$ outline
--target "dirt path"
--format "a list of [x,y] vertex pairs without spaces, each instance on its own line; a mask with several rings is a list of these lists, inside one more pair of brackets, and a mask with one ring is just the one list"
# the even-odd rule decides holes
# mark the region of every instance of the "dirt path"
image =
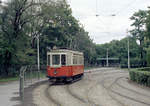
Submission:
[[32,101],[34,105],[39,106],[150,106],[150,88],[143,87],[135,84],[130,83],[128,79],[128,73],[127,71],[123,71],[119,69],[115,69],[111,68],[105,69],[101,68],[90,73],[86,73],[83,79],[74,83],[70,84],[62,84],[52,85],[48,82],[41,84],[33,89],[32,95],[33,101]]

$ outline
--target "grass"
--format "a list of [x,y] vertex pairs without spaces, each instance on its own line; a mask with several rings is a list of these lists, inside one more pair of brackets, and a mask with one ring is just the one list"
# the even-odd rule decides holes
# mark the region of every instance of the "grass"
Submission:
[[5,78],[0,78],[0,82],[4,82],[15,81],[19,80],[19,77],[3,77]]
[[90,66],[92,67],[88,66],[85,66],[84,69],[87,70],[95,68],[100,68],[100,66]]
[[[19,80],[19,76],[15,76],[17,77],[0,77],[0,84],[2,82],[6,82],[15,81]],[[27,79],[31,79],[32,76],[33,80],[34,78],[38,78],[38,73],[36,72],[37,73],[33,72],[32,75],[31,77],[30,74],[31,73],[27,73],[26,76]],[[41,72],[40,71],[40,76],[39,74],[40,78],[42,78],[46,77],[46,74]]]

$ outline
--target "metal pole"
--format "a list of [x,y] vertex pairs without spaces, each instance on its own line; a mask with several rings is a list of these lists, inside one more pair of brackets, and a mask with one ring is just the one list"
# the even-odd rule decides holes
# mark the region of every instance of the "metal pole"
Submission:
[[23,81],[22,83],[22,68],[21,66],[20,73],[20,77],[19,75],[20,80],[20,84],[19,91],[21,99],[22,99],[22,87],[23,89],[22,85]]
[[106,56],[107,60],[107,66],[106,64],[107,68],[109,66],[108,59],[108,49],[107,47],[107,52]]
[[128,71],[130,68],[130,53],[129,42],[129,38],[130,38],[128,34],[128,30],[127,32],[128,40],[127,46],[128,44]]
[[128,69],[130,69],[130,55],[129,42],[129,36],[128,38]]
[[24,101],[24,71],[26,71],[26,67],[21,67],[20,72],[20,88],[19,89],[21,100]]
[[40,61],[39,57],[40,59],[39,54],[39,36],[37,36],[37,57],[38,69],[38,81],[40,78],[40,74],[39,76],[40,72]]
[[[38,80],[40,80],[40,63],[39,50],[39,34],[37,37],[37,43],[38,55]],[[38,2],[40,5],[41,1],[39,0]],[[40,7],[39,10],[40,12]]]

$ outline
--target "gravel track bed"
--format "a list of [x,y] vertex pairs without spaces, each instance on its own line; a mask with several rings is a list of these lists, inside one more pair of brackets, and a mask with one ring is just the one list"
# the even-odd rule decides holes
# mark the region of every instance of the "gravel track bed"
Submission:
[[[122,76],[115,79],[114,76],[112,77],[107,77],[102,80],[102,83],[103,87],[107,89],[110,93],[110,95],[113,99],[117,101],[121,104],[125,106],[135,106],[136,103],[136,106],[146,106],[144,105],[148,106],[150,105],[149,103],[150,99],[146,97],[145,96],[143,93],[144,96],[138,95],[138,93],[133,91],[132,93],[131,90],[127,89],[124,89],[118,85],[118,81],[123,78],[125,79],[126,77],[125,75],[124,77]],[[114,83],[112,83],[108,86],[109,85],[105,83],[108,82],[110,82],[111,79],[113,82]],[[114,78],[114,82],[113,80],[113,79],[110,78]],[[122,84],[125,82],[120,83]],[[107,80],[108,79],[110,80]]]
[[141,87],[135,85],[129,82],[129,78],[128,71],[123,71],[119,69],[109,68],[101,68],[93,71],[86,72],[83,79],[79,81],[70,84],[50,85],[49,87],[49,83],[46,83],[36,88],[33,93],[34,95],[34,103],[36,104],[40,104],[37,106],[150,106],[150,90],[149,88]]
[[145,96],[144,94],[142,95],[134,91],[132,91],[128,89],[124,89],[124,88],[119,86],[117,83],[117,81],[121,79],[122,78],[124,77],[122,77],[118,78],[115,82],[115,85],[114,83],[112,87],[111,85],[111,88],[110,88],[112,92],[116,93],[118,95],[133,101],[141,103],[142,105],[146,105],[150,106],[150,99],[146,97]]
[[[116,84],[119,84],[117,85],[123,88],[136,93],[140,95],[146,96],[146,97],[150,98],[150,94],[148,93],[146,93],[150,91],[150,88],[142,86],[143,85],[136,85],[138,84],[134,85],[130,83],[129,84],[129,79],[127,78],[120,78],[122,79],[118,80]],[[136,88],[136,89],[135,90],[135,88]]]
[[[105,95],[104,98],[105,99],[107,100],[103,100],[102,102],[103,103],[103,101],[107,101],[105,102],[109,101],[109,103],[108,104],[104,104],[106,106],[123,106],[125,105],[113,96],[111,94],[112,90],[111,92],[110,87],[116,82],[116,78],[117,78],[124,75],[124,74],[128,72],[121,71],[115,72],[117,71],[110,71],[108,72],[104,72],[100,74],[101,78],[96,79],[98,80],[97,84],[100,88],[101,86],[102,91],[106,93],[103,94]],[[106,83],[107,80],[109,83]],[[115,77],[116,76],[118,77]]]
[[45,94],[47,97],[47,99],[48,97],[50,101],[51,100],[55,105],[56,106],[61,106],[61,105],[57,100],[53,99],[53,97],[49,92],[50,89],[52,85],[50,83],[49,87],[47,87],[46,91],[45,89]]
[[36,104],[38,106],[50,106],[48,105],[53,106],[58,106],[51,98],[49,94],[47,92],[50,86],[47,82],[46,84],[43,84],[38,87],[33,91],[33,96],[34,94],[33,98],[34,104]]
[[82,101],[76,98],[69,93],[71,92],[68,92],[67,87],[66,85],[63,85],[59,86],[51,86],[51,88],[47,91],[49,91],[49,95],[51,95],[51,98],[56,101],[62,106],[87,106],[87,104],[86,104]]
[[119,87],[126,90],[131,92],[132,93],[133,93],[144,96],[144,98],[147,97],[145,98],[150,98],[150,94],[148,95],[146,91],[145,93],[145,90],[138,88],[140,89],[134,89],[128,86],[132,85],[128,83],[126,83],[126,85],[121,84],[124,82],[127,82],[129,80],[127,78],[123,77],[119,79],[116,83]]
[[88,95],[90,90],[94,85],[94,83],[91,83],[89,84],[90,81],[89,80],[85,80],[85,77],[82,81],[72,84],[68,85],[67,88],[68,92],[73,96],[78,99],[87,104],[87,106],[101,106],[96,104],[94,102],[89,99]]

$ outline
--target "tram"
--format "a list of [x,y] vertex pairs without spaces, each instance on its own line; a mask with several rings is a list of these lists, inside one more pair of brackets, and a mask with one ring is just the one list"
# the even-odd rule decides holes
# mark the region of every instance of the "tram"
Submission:
[[74,80],[79,79],[84,75],[84,57],[82,52],[76,51],[65,49],[57,49],[53,50],[49,51],[51,52],[47,52],[47,76],[51,82],[61,81],[65,82],[69,82]]

